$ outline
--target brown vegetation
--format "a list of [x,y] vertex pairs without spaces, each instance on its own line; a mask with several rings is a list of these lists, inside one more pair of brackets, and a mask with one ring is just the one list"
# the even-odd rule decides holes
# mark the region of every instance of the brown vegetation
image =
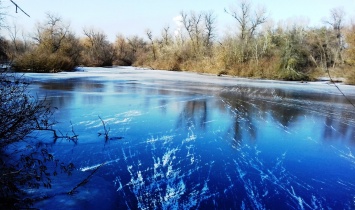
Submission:
[[345,25],[345,13],[339,9],[331,9],[329,18],[324,22],[324,26],[316,28],[311,28],[304,25],[271,25],[268,21],[265,8],[255,9],[249,1],[241,1],[240,4],[225,10],[235,22],[234,27],[238,30],[217,38],[217,18],[213,12],[188,12],[182,11],[180,14],[182,27],[174,32],[167,26],[162,29],[160,37],[154,37],[152,31],[147,29],[145,38],[136,36],[126,37],[117,34],[115,42],[111,43],[104,32],[93,29],[84,29],[85,37],[77,38],[70,30],[69,25],[64,23],[60,17],[48,15],[47,20],[37,26],[32,41],[18,38],[16,29],[12,32],[11,40],[1,40],[4,44],[1,50],[1,58],[13,61],[15,69],[22,71],[53,72],[64,70],[71,70],[77,65],[89,66],[133,65],[156,69],[163,69],[175,71],[191,71],[221,75],[226,74],[235,76],[287,80],[314,80],[329,73],[337,72],[336,78],[346,78],[347,84],[355,84],[355,50],[354,25]]
[[346,72],[347,74],[346,79],[346,83],[349,84],[355,85],[355,23],[353,23],[346,32],[346,42],[348,45],[348,46],[346,50],[345,57],[346,58],[345,62],[347,65]]
[[[32,42],[30,47],[23,51],[20,51],[17,47],[13,47],[13,50],[8,53],[16,56],[13,59],[13,67],[17,70],[23,71],[46,72],[55,72],[65,70],[71,70],[79,64],[79,58],[81,49],[78,38],[71,32],[68,25],[64,24],[60,17],[54,16],[48,13],[46,22],[37,25],[35,34],[33,37],[34,42]],[[15,39],[11,41],[13,45],[19,42]]]

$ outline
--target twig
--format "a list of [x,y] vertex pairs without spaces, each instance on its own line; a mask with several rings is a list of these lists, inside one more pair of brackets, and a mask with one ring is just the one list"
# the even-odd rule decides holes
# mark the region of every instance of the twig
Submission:
[[80,135],[75,134],[73,128],[72,131],[74,134],[74,136],[70,136],[67,134],[64,135],[60,130],[57,131],[61,134],[60,136],[58,135],[56,130],[55,129],[47,128],[38,128],[35,130],[42,131],[49,131],[53,133],[54,142],[56,142],[57,139],[67,139],[73,141],[76,145],[78,141],[78,136]]
[[[107,130],[105,123],[100,116],[98,116],[101,121],[103,125],[104,129],[105,140],[107,141],[109,138],[108,134],[110,130],[110,128]],[[99,133],[99,137],[101,134],[102,133]]]
[[23,13],[29,17],[30,17],[27,13],[18,6],[14,1],[10,0],[15,6],[16,8],[16,14],[18,9],[22,11]]
[[51,131],[53,133],[54,141],[56,141],[58,139],[67,139],[72,140],[76,145],[77,143],[78,137],[79,135],[75,133],[73,125],[71,121],[70,120],[71,126],[71,130],[73,134],[73,136],[69,136],[68,134],[64,135],[60,130],[57,131],[61,134],[60,136],[58,135],[56,130],[47,125],[48,126],[42,127],[37,120],[34,122],[36,122],[37,126],[35,130],[44,131]]
[[76,189],[82,186],[83,186],[88,183],[90,178],[97,172],[99,168],[106,164],[106,162],[103,163],[98,166],[92,171],[90,175],[89,175],[82,181],[78,184],[71,190],[68,192],[67,193],[67,194],[72,195],[75,193]]
[[77,143],[78,137],[78,136],[80,136],[75,133],[73,125],[71,121],[70,121],[72,129],[73,136],[69,137],[68,138],[73,141],[75,142],[73,143]]
[[50,195],[46,195],[42,197],[33,198],[32,200],[35,202],[41,201],[45,200],[50,199],[58,195],[73,195],[79,187],[83,186],[88,183],[91,177],[97,172],[99,168],[106,164],[108,162],[104,162],[98,166],[83,180],[72,189],[71,190],[67,192],[63,192],[57,193]]

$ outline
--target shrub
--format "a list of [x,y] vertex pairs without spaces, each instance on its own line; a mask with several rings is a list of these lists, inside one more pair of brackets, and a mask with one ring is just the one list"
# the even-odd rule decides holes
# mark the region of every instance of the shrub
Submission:
[[52,112],[50,106],[45,101],[41,101],[29,95],[27,90],[29,83],[21,77],[0,72],[0,172],[0,183],[1,187],[0,192],[0,209],[18,209],[30,206],[33,200],[26,197],[26,191],[23,189],[37,189],[41,187],[51,188],[51,176],[57,175],[57,168],[70,175],[74,169],[74,164],[65,165],[54,159],[54,156],[45,148],[27,141],[27,136],[35,130],[51,130],[53,123],[51,120]]
[[346,76],[346,84],[353,85],[355,85],[355,69],[353,66],[351,69],[350,67]]
[[36,51],[32,52],[29,52],[24,54],[24,55],[19,56],[14,62],[13,67],[16,71],[24,72],[22,71],[41,72],[52,72],[67,71],[71,70],[75,68],[77,64],[73,59],[67,56],[56,53],[49,54],[43,53]]

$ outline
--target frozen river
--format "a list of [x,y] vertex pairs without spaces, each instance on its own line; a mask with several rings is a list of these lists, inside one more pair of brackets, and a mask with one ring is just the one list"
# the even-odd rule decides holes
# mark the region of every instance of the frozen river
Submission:
[[[54,142],[44,133],[35,134],[37,139],[46,143],[55,156],[65,162],[73,162],[77,169],[73,176],[53,182],[53,189],[59,192],[72,188],[98,166],[102,165],[85,186],[78,188],[78,192],[72,196],[62,195],[37,203],[35,207],[45,209],[248,209],[355,209],[355,110],[338,91],[334,86],[324,82],[310,83],[259,81],[176,72],[142,70],[131,68],[82,68],[75,72],[52,74],[25,74],[35,82],[31,89],[40,97],[46,97],[58,110],[54,113],[57,124],[55,128],[70,136],[72,127],[79,136],[77,144],[62,138]],[[355,99],[355,87],[338,85],[354,103]],[[104,128],[99,115],[109,130],[109,141],[102,135]]]

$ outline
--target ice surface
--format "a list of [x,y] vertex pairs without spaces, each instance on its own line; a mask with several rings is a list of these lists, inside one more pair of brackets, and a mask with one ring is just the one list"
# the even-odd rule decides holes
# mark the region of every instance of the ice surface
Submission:
[[[25,74],[34,81],[31,91],[46,97],[53,105],[59,108],[55,116],[58,123],[55,128],[64,132],[71,132],[71,121],[80,138],[77,145],[64,141],[58,141],[50,147],[57,158],[74,162],[78,169],[76,173],[85,175],[98,166],[103,165],[88,184],[80,190],[88,192],[85,197],[93,203],[84,209],[93,209],[105,201],[106,209],[290,209],[353,209],[355,192],[355,109],[345,100],[334,86],[325,82],[312,82],[306,83],[242,79],[181,72],[153,71],[131,68],[80,68],[80,71],[55,74]],[[68,205],[61,203],[61,207],[76,209],[84,208],[81,196],[66,197]],[[96,133],[104,131],[99,115],[105,121],[110,137],[125,137],[120,139],[107,141]],[[355,87],[339,84],[344,93],[354,102]],[[55,210],[57,200],[53,201],[35,205]],[[38,135],[39,140],[49,137]]]

